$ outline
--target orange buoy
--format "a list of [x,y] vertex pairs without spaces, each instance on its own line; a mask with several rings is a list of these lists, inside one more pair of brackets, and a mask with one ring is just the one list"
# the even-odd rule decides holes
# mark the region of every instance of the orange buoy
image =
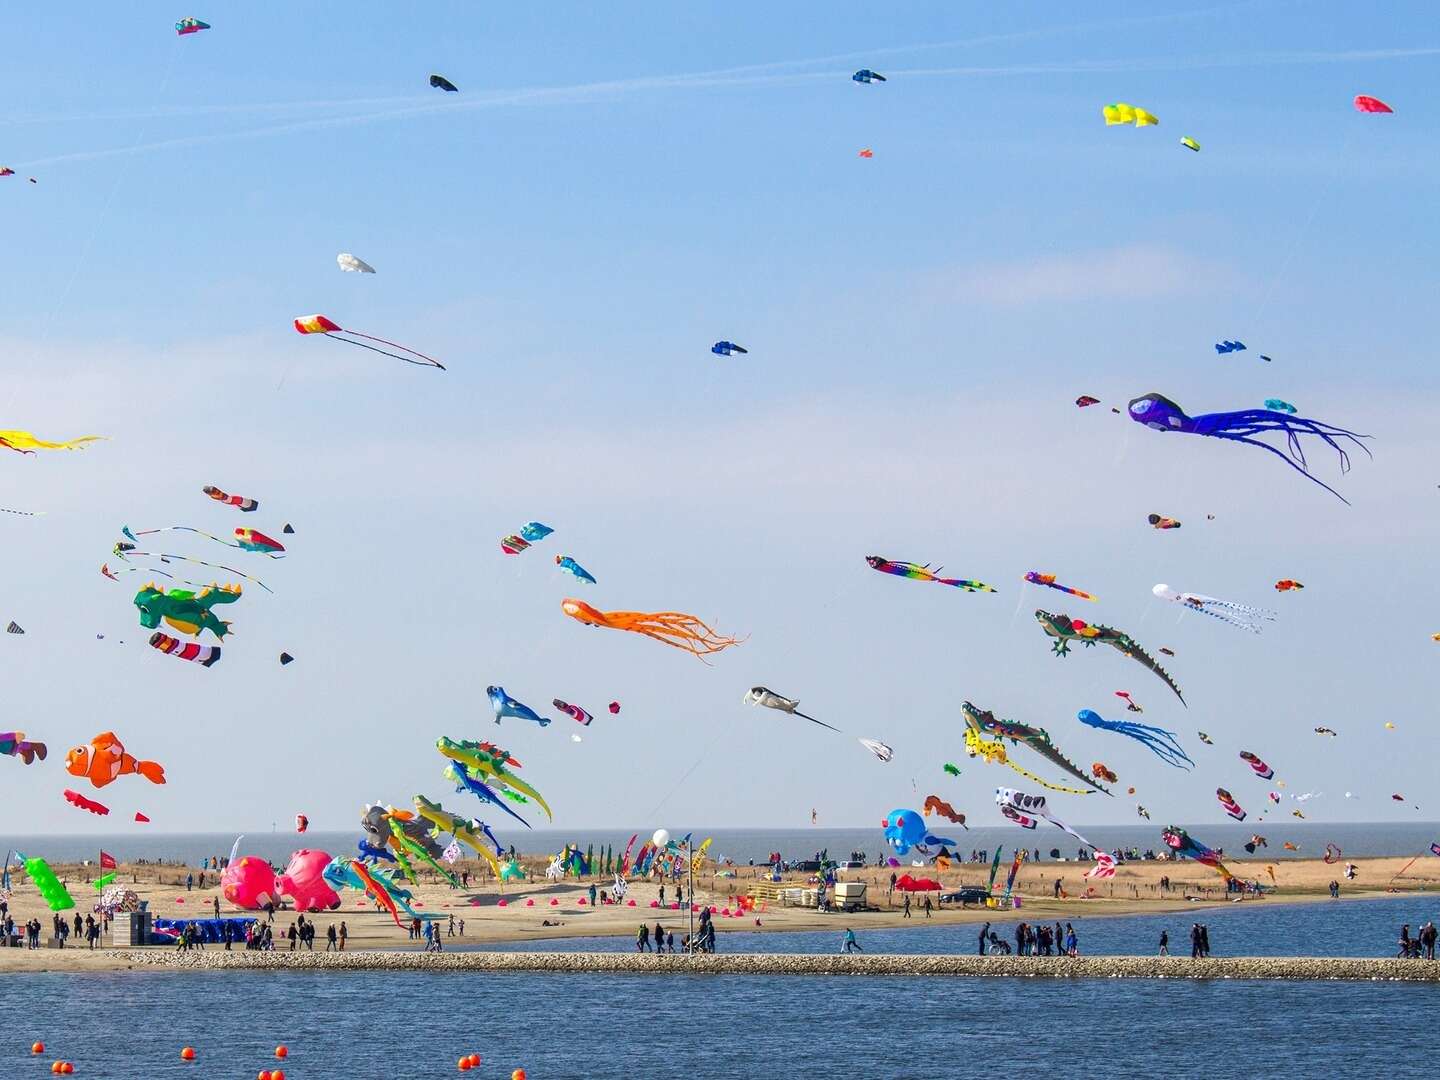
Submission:
[[73,1074],[75,1070],[73,1063],[67,1061],[63,1063],[62,1073],[66,1074]]
[[270,1074],[270,1080],[285,1080],[285,1075],[283,1070],[275,1069]]
[[479,1067],[482,1063],[481,1055],[477,1053],[473,1053],[468,1056],[472,1066],[473,1067]]
[[468,1056],[466,1057],[462,1057],[457,1060],[457,1069],[462,1072],[471,1070],[473,1066],[471,1064]]
[[522,1068],[518,1068],[513,1071],[511,1080],[526,1080],[526,1071]]
[[59,1074],[61,1070],[61,1062],[57,1060],[51,1063],[50,1071],[54,1074]]
[[180,1052],[180,1058],[185,1061],[195,1061],[196,1053],[192,1046],[184,1046]]
[[288,1055],[288,1048],[283,1044],[276,1047],[273,1055],[278,1059],[285,1059]]
[[270,1071],[262,1070],[257,1075],[257,1080],[270,1080],[271,1076]]
[[38,1042],[33,1043],[31,1048],[32,1054],[38,1055],[44,1053],[45,1049],[43,1042],[36,1041]]

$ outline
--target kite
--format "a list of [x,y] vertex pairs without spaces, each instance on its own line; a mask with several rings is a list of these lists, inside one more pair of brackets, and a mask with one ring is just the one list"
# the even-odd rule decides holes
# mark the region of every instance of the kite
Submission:
[[419,794],[412,798],[416,814],[433,825],[438,834],[450,834],[456,840],[469,846],[489,863],[494,873],[498,876],[500,871],[497,857],[503,850],[491,831],[483,822],[464,818],[445,810],[441,804],[433,802]]
[[202,488],[204,494],[217,502],[236,507],[243,512],[252,512],[258,509],[259,504],[257,500],[237,495],[231,495],[212,485],[207,485]]
[[869,148],[864,148],[859,151],[857,156],[867,159],[871,159],[875,156],[873,150]]
[[16,622],[12,620],[8,624],[6,628],[6,632],[13,635],[25,635],[24,629]]
[[1354,108],[1358,111],[1368,113],[1378,113],[1389,114],[1395,112],[1389,105],[1377,98],[1366,95],[1358,95],[1353,99]]
[[77,747],[69,751],[66,758],[66,769],[70,775],[89,779],[94,787],[102,788],[122,775],[138,774],[155,784],[162,785],[166,782],[163,766],[153,761],[139,760],[126,752],[124,746],[113,732],[104,732],[94,737],[89,744]]
[[621,704],[617,701],[611,701],[608,705],[608,711],[613,715],[618,715],[621,710]]
[[551,719],[540,717],[534,710],[508,695],[501,686],[487,686],[486,692],[491,704],[496,724],[500,724],[502,718],[507,717],[531,721],[543,728],[551,723]]
[[1249,839],[1243,846],[1247,852],[1253,854],[1258,847],[1268,847],[1268,842],[1266,837],[1256,834],[1252,834]]
[[143,587],[135,596],[134,603],[139,610],[139,620],[142,627],[153,630],[160,626],[161,621],[187,635],[196,636],[208,629],[218,639],[223,639],[230,631],[230,623],[217,617],[212,610],[215,605],[234,603],[240,599],[241,591],[239,585],[227,586],[210,585],[197,593],[182,589],[167,590],[158,587],[152,582]]
[[555,562],[560,569],[570,574],[579,580],[587,583],[596,584],[596,579],[570,556],[566,555],[556,555]]
[[1290,414],[1294,414],[1298,412],[1297,407],[1281,399],[1275,398],[1266,398],[1263,403],[1265,409]]
[[[999,720],[991,712],[979,709],[967,700],[961,705],[966,726],[965,735],[966,753],[972,757],[980,756],[987,762],[998,762],[1007,765],[1017,772],[1053,790],[1076,794],[1090,794],[1089,790],[1060,787],[1028,772],[1008,759],[1002,740],[1009,739],[1014,743],[1023,743],[1038,754],[1093,789],[1107,794],[1111,793],[1088,777],[1055,747],[1044,729],[1011,721]],[[994,736],[996,741],[985,741],[984,735]]]
[[1299,819],[1304,820],[1305,816],[1303,812],[1298,809],[1291,810],[1291,815]]
[[[230,567],[186,556],[167,553],[156,553],[136,550],[134,543],[117,542],[111,553],[124,560],[132,556],[152,558],[168,563],[173,560],[187,562],[223,571],[252,582],[269,592],[274,592],[259,579]],[[118,581],[118,574],[108,568],[108,564],[102,564],[101,573],[108,578]],[[173,575],[161,570],[152,569],[145,572],[160,575],[174,579]],[[118,573],[137,572],[140,568],[125,568]],[[183,582],[201,588],[206,587],[193,582]]]
[[1216,788],[1216,797],[1229,816],[1238,821],[1245,821],[1247,814],[1235,801],[1229,792],[1223,788]]
[[1195,152],[1200,152],[1200,144],[1193,138],[1186,136],[1180,139],[1181,145]]
[[557,698],[552,701],[553,707],[570,716],[583,726],[589,726],[593,720],[593,716],[584,709],[578,706],[570,704]]
[[1402,794],[1397,793],[1391,796],[1393,801],[1403,802],[1406,800]]
[[722,356],[730,356],[736,353],[743,354],[749,354],[747,349],[733,342],[722,340],[713,344],[711,348],[712,353]]
[[1078,712],[1077,719],[1087,726],[1127,736],[1143,744],[1165,763],[1178,768],[1186,768],[1194,765],[1179,743],[1175,733],[1155,726],[1131,721],[1107,721],[1091,710],[1083,709]]
[[1106,126],[1125,125],[1132,125],[1136,127],[1155,126],[1159,124],[1159,119],[1143,108],[1136,107],[1122,102],[1107,105],[1103,107],[1102,112]]
[[869,69],[861,69],[852,74],[852,81],[865,84],[869,84],[873,82],[883,82],[887,81],[886,77]]
[[926,799],[923,805],[923,814],[928,817],[932,812],[968,829],[966,822],[966,815],[958,812],[947,802],[941,799],[937,795],[931,794]]
[[1174,852],[1177,857],[1187,857],[1215,869],[1227,882],[1233,877],[1216,852],[1191,837],[1181,826],[1168,825],[1162,831],[1162,839]]
[[1185,592],[1177,593],[1164,583],[1153,586],[1152,593],[1158,598],[1179,603],[1189,609],[1208,615],[1228,624],[1258,634],[1261,630],[1260,620],[1274,621],[1274,613],[1247,605],[1228,601],[1205,595]]
[[16,430],[0,430],[0,446],[21,453],[33,454],[36,449],[64,449],[68,450],[83,449],[85,444],[106,438],[102,436],[84,436],[61,442],[54,442],[41,440],[29,432]]
[[72,790],[66,789],[63,793],[64,798],[74,806],[100,816],[107,816],[110,812],[110,808],[104,804],[88,798]]
[[286,666],[294,661],[294,657],[286,652],[281,652],[279,656],[279,661],[282,666]]
[[[1131,419],[1160,432],[1171,431],[1220,438],[1260,447],[1275,455],[1311,481],[1349,504],[1338,492],[1311,474],[1301,444],[1300,435],[1313,435],[1335,450],[1339,457],[1342,472],[1348,471],[1350,463],[1349,455],[1336,439],[1347,439],[1370,455],[1370,451],[1360,440],[1368,437],[1310,419],[1262,409],[1188,416],[1178,404],[1160,394],[1153,392],[1131,400],[1128,407]],[[1282,431],[1287,438],[1288,453],[1252,436],[1269,431]]]
[[1134,701],[1128,691],[1115,691],[1114,696],[1121,698],[1126,702],[1127,711],[1140,714],[1144,712],[1143,707]]
[[1318,734],[1327,735],[1334,737],[1338,735],[1337,731],[1325,726],[1320,726],[1313,729],[1314,733]]
[[1395,730],[1395,726],[1393,722],[1386,721],[1384,725],[1385,729],[1390,730]]
[[1247,762],[1257,777],[1263,780],[1271,780],[1275,774],[1273,769],[1251,752],[1243,750],[1239,754],[1240,758]]
[[1299,846],[1289,841],[1285,841],[1282,846],[1286,850],[1298,852],[1300,850]]
[[798,699],[789,699],[763,686],[751,687],[742,700],[747,704],[758,705],[788,713],[805,719],[834,731],[840,730],[798,710]]
[[[363,333],[343,328],[321,313],[295,318],[293,322],[296,331],[303,335],[317,334],[353,345],[418,366],[430,366],[445,371],[444,365],[434,359],[405,346]],[[389,352],[350,338],[360,338],[380,343],[400,352]]]
[[27,740],[25,733],[21,731],[0,732],[0,755],[19,757],[25,765],[31,765],[37,758],[44,762],[48,753],[47,744]]
[[158,631],[151,635],[148,642],[151,647],[182,660],[198,663],[205,667],[210,667],[220,660],[222,653],[221,646],[200,645],[194,642],[183,642],[162,632]]
[[1035,828],[1035,821],[1028,815],[1033,814],[1046,820],[1069,835],[1094,852],[1098,865],[1084,875],[1087,877],[1113,877],[1115,872],[1113,858],[1055,816],[1049,811],[1046,797],[1030,795],[1010,788],[996,788],[994,797],[1004,816],[1025,828]]
[[175,25],[177,35],[183,36],[210,29],[211,25],[193,17],[186,17],[178,21]]
[[1173,658],[1175,654],[1173,650],[1163,646],[1156,650],[1162,654]]
[[516,776],[505,767],[512,762],[507,752],[494,747],[489,743],[457,742],[442,736],[436,743],[437,749],[444,757],[465,766],[473,778],[480,777],[503,793],[510,794],[502,789],[511,788],[535,800],[549,817],[553,821],[553,814],[543,797],[526,781]]
[[282,529],[282,534],[293,535],[295,531],[292,525],[286,522]]
[[375,274],[375,269],[363,260],[350,253],[341,253],[336,256],[336,263],[343,272],[355,272],[363,274]]
[[1279,792],[1272,791],[1268,793],[1268,797],[1271,802],[1278,805],[1280,803],[1281,799]]
[[1112,784],[1118,782],[1118,775],[1111,769],[1103,763],[1099,762],[1094,762],[1091,767],[1091,773],[1095,778],[1105,780]]
[[298,812],[295,816],[295,831],[298,833],[303,833],[307,831],[309,822],[307,815]]
[[36,512],[26,511],[10,508],[0,507],[0,512],[7,513],[18,516],[45,516],[46,512],[42,511]]
[[1272,358],[1267,355],[1261,354],[1259,358],[1263,361],[1268,362],[1272,362]]
[[994,588],[983,583],[964,579],[949,579],[938,576],[943,567],[936,567],[932,570],[928,564],[922,566],[909,562],[895,562],[879,556],[866,556],[866,561],[874,570],[915,580],[935,582],[944,585],[957,587],[968,592],[996,592]]
[[1276,591],[1283,592],[1305,589],[1303,583],[1290,579],[1281,579],[1275,583],[1274,587]]
[[477,777],[472,775],[465,765],[453,761],[444,769],[443,776],[455,784],[457,791],[473,794],[483,802],[495,806],[516,819],[527,828],[531,828],[530,824],[517,813],[504,804],[495,791]]
[[1246,351],[1246,347],[1243,342],[1227,340],[1214,345],[1217,354],[1225,354],[1238,351]]
[[1325,853],[1322,857],[1324,862],[1328,864],[1332,864],[1338,862],[1343,856],[1343,852],[1338,846],[1333,843],[1327,843]]
[[858,738],[857,741],[868,750],[878,759],[883,762],[890,762],[893,757],[893,749],[888,745],[880,741],[864,738]]
[[1089,395],[1080,395],[1074,402],[1077,407],[1083,408],[1100,403],[1100,399],[1094,397]]
[[53,871],[42,858],[24,858],[24,865],[26,873],[52,911],[60,911],[75,907],[75,902]]
[[134,821],[137,823],[150,823],[151,819],[142,812],[137,811],[134,816]]
[[[172,526],[134,531],[127,526],[122,526],[122,533],[129,541],[138,542],[138,536],[174,531],[190,532],[226,546],[266,555],[271,558],[282,558],[286,548],[280,542],[255,529],[246,527],[235,527],[233,542],[224,540],[200,529],[188,526]],[[124,549],[118,543],[115,554],[121,555],[134,548]],[[175,558],[179,556],[161,556]]]
[[1210,745],[1214,745],[1210,737],[1202,731],[1198,731],[1197,735],[1203,743]]
[[429,77],[429,85],[433,88],[437,88],[447,92],[458,92],[458,88],[448,79],[438,74],[431,74]]
[[882,822],[886,844],[893,848],[896,856],[905,856],[913,847],[927,855],[929,846],[955,847],[957,842],[930,833],[921,814],[909,809],[895,809]]
[[1098,644],[1108,645],[1150,670],[1168,686],[1185,705],[1183,695],[1171,676],[1129,636],[1121,631],[1101,625],[1092,626],[1063,614],[1052,614],[1043,610],[1036,610],[1035,617],[1045,634],[1053,639],[1052,652],[1061,658],[1068,654],[1070,640],[1079,641],[1088,647]]
[[1057,583],[1054,574],[1044,573],[1036,571],[1029,571],[1023,576],[1026,582],[1051,588],[1084,600],[1096,601],[1097,597],[1086,592]]
[[501,549],[507,554],[517,554],[524,551],[533,543],[543,539],[552,533],[553,529],[541,523],[533,521],[523,526],[518,535],[510,535],[501,540]]
[[719,634],[693,615],[679,612],[650,613],[626,611],[603,612],[577,599],[565,598],[562,602],[562,613],[585,625],[634,632],[688,652],[700,659],[741,643],[739,639]]
[[1179,529],[1183,525],[1180,521],[1152,513],[1148,515],[1148,521],[1151,526],[1158,530]]
[[1147,820],[1150,820],[1151,816],[1147,808],[1146,808],[1141,804],[1137,804],[1137,815]]

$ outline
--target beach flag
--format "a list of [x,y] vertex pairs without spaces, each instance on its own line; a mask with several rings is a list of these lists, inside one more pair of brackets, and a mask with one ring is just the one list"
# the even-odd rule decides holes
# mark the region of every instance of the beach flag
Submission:
[[116,869],[118,864],[114,856],[106,852],[102,849],[99,854],[99,866],[103,869]]

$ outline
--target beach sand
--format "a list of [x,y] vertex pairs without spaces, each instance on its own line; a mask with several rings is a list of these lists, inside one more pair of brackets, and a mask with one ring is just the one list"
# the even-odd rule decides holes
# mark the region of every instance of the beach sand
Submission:
[[[945,905],[928,919],[918,905],[906,920],[900,894],[886,898],[890,869],[843,872],[842,880],[868,882],[868,902],[881,910],[840,915],[767,902],[761,911],[716,919],[717,932],[828,930],[937,925],[1005,918],[1037,921],[1182,910],[1228,902],[1219,874],[1191,862],[1150,861],[1124,864],[1108,881],[1087,881],[1082,874],[1089,864],[1044,861],[1021,870],[1014,890],[1023,902],[1019,911]],[[632,882],[624,905],[588,906],[588,881],[545,882],[540,860],[528,860],[534,881],[505,883],[502,891],[492,879],[457,891],[427,872],[413,889],[417,911],[445,916],[455,915],[458,936],[444,936],[445,947],[597,936],[633,937],[640,923],[660,922],[680,940],[689,929],[689,912],[673,909],[674,886],[667,886],[667,907],[654,908],[659,884],[647,881]],[[1244,898],[1238,907],[1289,901],[1328,901],[1327,883],[1339,879],[1343,898],[1366,898],[1440,888],[1440,860],[1419,859],[1397,880],[1392,880],[1410,861],[1409,857],[1355,859],[1357,878],[1348,883],[1342,867],[1316,860],[1225,860],[1236,876],[1271,884],[1267,867],[1274,867],[1275,887],[1266,899]],[[205,872],[205,888],[185,889],[185,877],[200,871],[183,867],[121,866],[117,880],[134,890],[158,918],[213,918],[215,898],[220,898],[222,916],[245,916],[222,900],[214,872]],[[308,916],[318,924],[317,950],[324,950],[326,926],[346,921],[349,949],[414,950],[421,946],[355,891],[346,891],[339,909]],[[72,936],[66,949],[0,949],[0,971],[73,970],[126,966],[93,954]],[[739,867],[737,879],[720,878],[709,872],[695,878],[701,902],[722,910],[764,878],[762,868]],[[9,903],[17,926],[34,917],[42,921],[42,942],[50,937],[51,913],[21,874]],[[55,866],[78,905],[65,916],[86,915],[93,903],[93,867]],[[945,889],[986,885],[990,868],[969,864],[937,874],[932,870],[910,869],[917,876],[938,876]],[[289,950],[283,935],[296,916],[286,909],[275,914],[276,949]],[[807,875],[789,874],[785,885],[804,886]],[[1057,876],[1067,897],[1052,896]],[[1171,888],[1162,892],[1160,878],[1169,875]],[[1009,864],[1001,868],[996,885],[1003,883]],[[462,863],[474,875],[480,867]]]

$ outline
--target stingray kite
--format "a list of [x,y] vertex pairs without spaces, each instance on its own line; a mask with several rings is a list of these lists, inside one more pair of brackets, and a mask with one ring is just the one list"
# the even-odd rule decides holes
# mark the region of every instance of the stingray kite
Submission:
[[17,430],[0,430],[0,447],[27,454],[32,454],[38,449],[63,449],[68,450],[83,449],[87,443],[104,439],[105,437],[92,435],[79,437],[66,441],[56,442],[41,440],[29,432]]
[[1092,710],[1085,709],[1076,714],[1079,721],[1087,726],[1127,736],[1143,744],[1165,763],[1177,768],[1193,767],[1194,763],[1183,750],[1175,733],[1155,726],[1129,721],[1113,721],[1102,718]]
[[1159,119],[1147,110],[1121,102],[1103,106],[1102,112],[1106,126],[1129,125],[1136,127],[1155,126],[1159,125]]
[[1388,104],[1377,98],[1366,95],[1358,95],[1352,100],[1356,111],[1367,113],[1391,114],[1395,111]]
[[[1049,782],[1027,771],[1009,760],[1002,740],[1009,739],[1015,744],[1022,743],[1050,762],[1084,783],[1091,789],[1111,794],[1107,789],[1095,782],[1055,747],[1044,729],[1011,721],[997,719],[990,711],[982,710],[967,701],[961,704],[966,727],[965,744],[967,754],[972,757],[978,756],[987,762],[997,762],[1008,766],[1018,773],[1050,789],[1075,794],[1089,794],[1090,790],[1063,787]],[[989,741],[984,736],[991,736],[996,741]]]
[[[1157,431],[1171,431],[1220,438],[1260,447],[1278,457],[1304,476],[1348,504],[1348,500],[1309,472],[1300,437],[1308,434],[1319,439],[1338,454],[1342,472],[1348,471],[1350,464],[1349,454],[1337,440],[1344,439],[1371,454],[1360,440],[1369,437],[1314,420],[1265,409],[1256,409],[1188,416],[1176,402],[1153,392],[1131,400],[1128,407],[1131,419]],[[1272,431],[1282,432],[1286,435],[1288,453],[1253,436]]]
[[491,703],[496,725],[500,724],[502,718],[508,717],[530,721],[543,728],[551,723],[551,719],[540,717],[533,709],[508,695],[501,686],[487,686],[487,695]]
[[443,76],[438,74],[431,74],[429,77],[429,84],[432,88],[436,88],[451,93],[458,92],[458,88],[449,80]]
[[560,569],[570,574],[579,580],[587,583],[596,584],[596,579],[571,557],[567,555],[556,555],[555,562]]
[[867,84],[875,82],[887,82],[886,77],[869,69],[861,69],[852,74],[852,80],[858,83]]
[[1150,670],[1169,686],[1181,701],[1185,705],[1181,691],[1170,675],[1128,635],[1116,629],[1100,625],[1090,625],[1063,614],[1052,614],[1043,610],[1036,610],[1035,617],[1045,634],[1054,639],[1051,652],[1062,657],[1068,654],[1070,641],[1078,641],[1089,647],[1098,644],[1108,645]]
[[[294,318],[294,326],[297,332],[303,335],[320,335],[350,344],[419,366],[429,366],[445,371],[444,365],[430,357],[402,345],[352,330],[346,330],[321,313]],[[390,352],[354,339],[360,338],[381,344],[399,352]]]
[[947,802],[936,795],[932,794],[927,796],[923,805],[922,812],[925,816],[929,816],[932,812],[954,823],[959,824],[968,829],[966,822],[966,815],[957,811]]
[[1249,765],[1256,776],[1263,780],[1271,780],[1274,776],[1274,770],[1263,761],[1251,752],[1243,750],[1238,755]]
[[713,344],[711,348],[712,353],[722,356],[730,356],[734,354],[748,354],[748,349],[729,341],[722,340]]
[[1087,592],[1057,583],[1055,574],[1030,571],[1023,576],[1026,582],[1051,588],[1084,600],[1096,601],[1097,597]]
[[1171,825],[1162,830],[1162,839],[1173,851],[1177,857],[1187,857],[1215,869],[1228,882],[1233,876],[1225,866],[1216,852],[1193,838],[1182,827]]
[[552,528],[536,521],[532,521],[523,526],[518,535],[512,534],[502,539],[501,548],[504,553],[513,555],[524,551],[533,543],[543,539],[553,532]]
[[231,495],[214,485],[205,485],[202,492],[212,499],[223,504],[235,507],[243,512],[252,512],[258,509],[259,504],[257,500],[237,495]]
[[799,703],[797,699],[789,699],[763,686],[757,686],[751,688],[744,696],[743,701],[748,704],[761,706],[785,712],[805,719],[834,731],[840,730],[798,710]]
[[740,639],[719,634],[695,616],[680,612],[649,613],[628,611],[603,612],[578,599],[566,598],[562,600],[562,613],[585,625],[634,632],[688,652],[700,659],[741,643]]
[[1216,797],[1228,815],[1237,821],[1245,821],[1247,814],[1238,804],[1227,790],[1223,788],[1216,788]]
[[1178,593],[1164,583],[1153,586],[1152,593],[1158,598],[1179,603],[1186,608],[1205,614],[1226,623],[1258,634],[1262,628],[1260,624],[1262,620],[1274,621],[1274,613],[1258,608],[1205,595],[1186,592]]
[[879,556],[866,556],[866,562],[877,571],[914,580],[934,582],[939,584],[956,587],[968,592],[996,592],[994,588],[981,582],[964,579],[943,578],[938,575],[944,567],[936,567],[932,570],[928,563],[923,566],[914,563],[892,561]]
[[1075,839],[1095,853],[1097,865],[1084,875],[1088,877],[1112,877],[1115,872],[1113,858],[1050,812],[1046,797],[1030,795],[1010,788],[997,788],[995,794],[996,801],[1005,817],[1024,828],[1034,829],[1036,820],[1029,815],[1043,818]]
[[211,25],[193,17],[186,17],[178,21],[175,25],[177,35],[184,36],[210,29]]

